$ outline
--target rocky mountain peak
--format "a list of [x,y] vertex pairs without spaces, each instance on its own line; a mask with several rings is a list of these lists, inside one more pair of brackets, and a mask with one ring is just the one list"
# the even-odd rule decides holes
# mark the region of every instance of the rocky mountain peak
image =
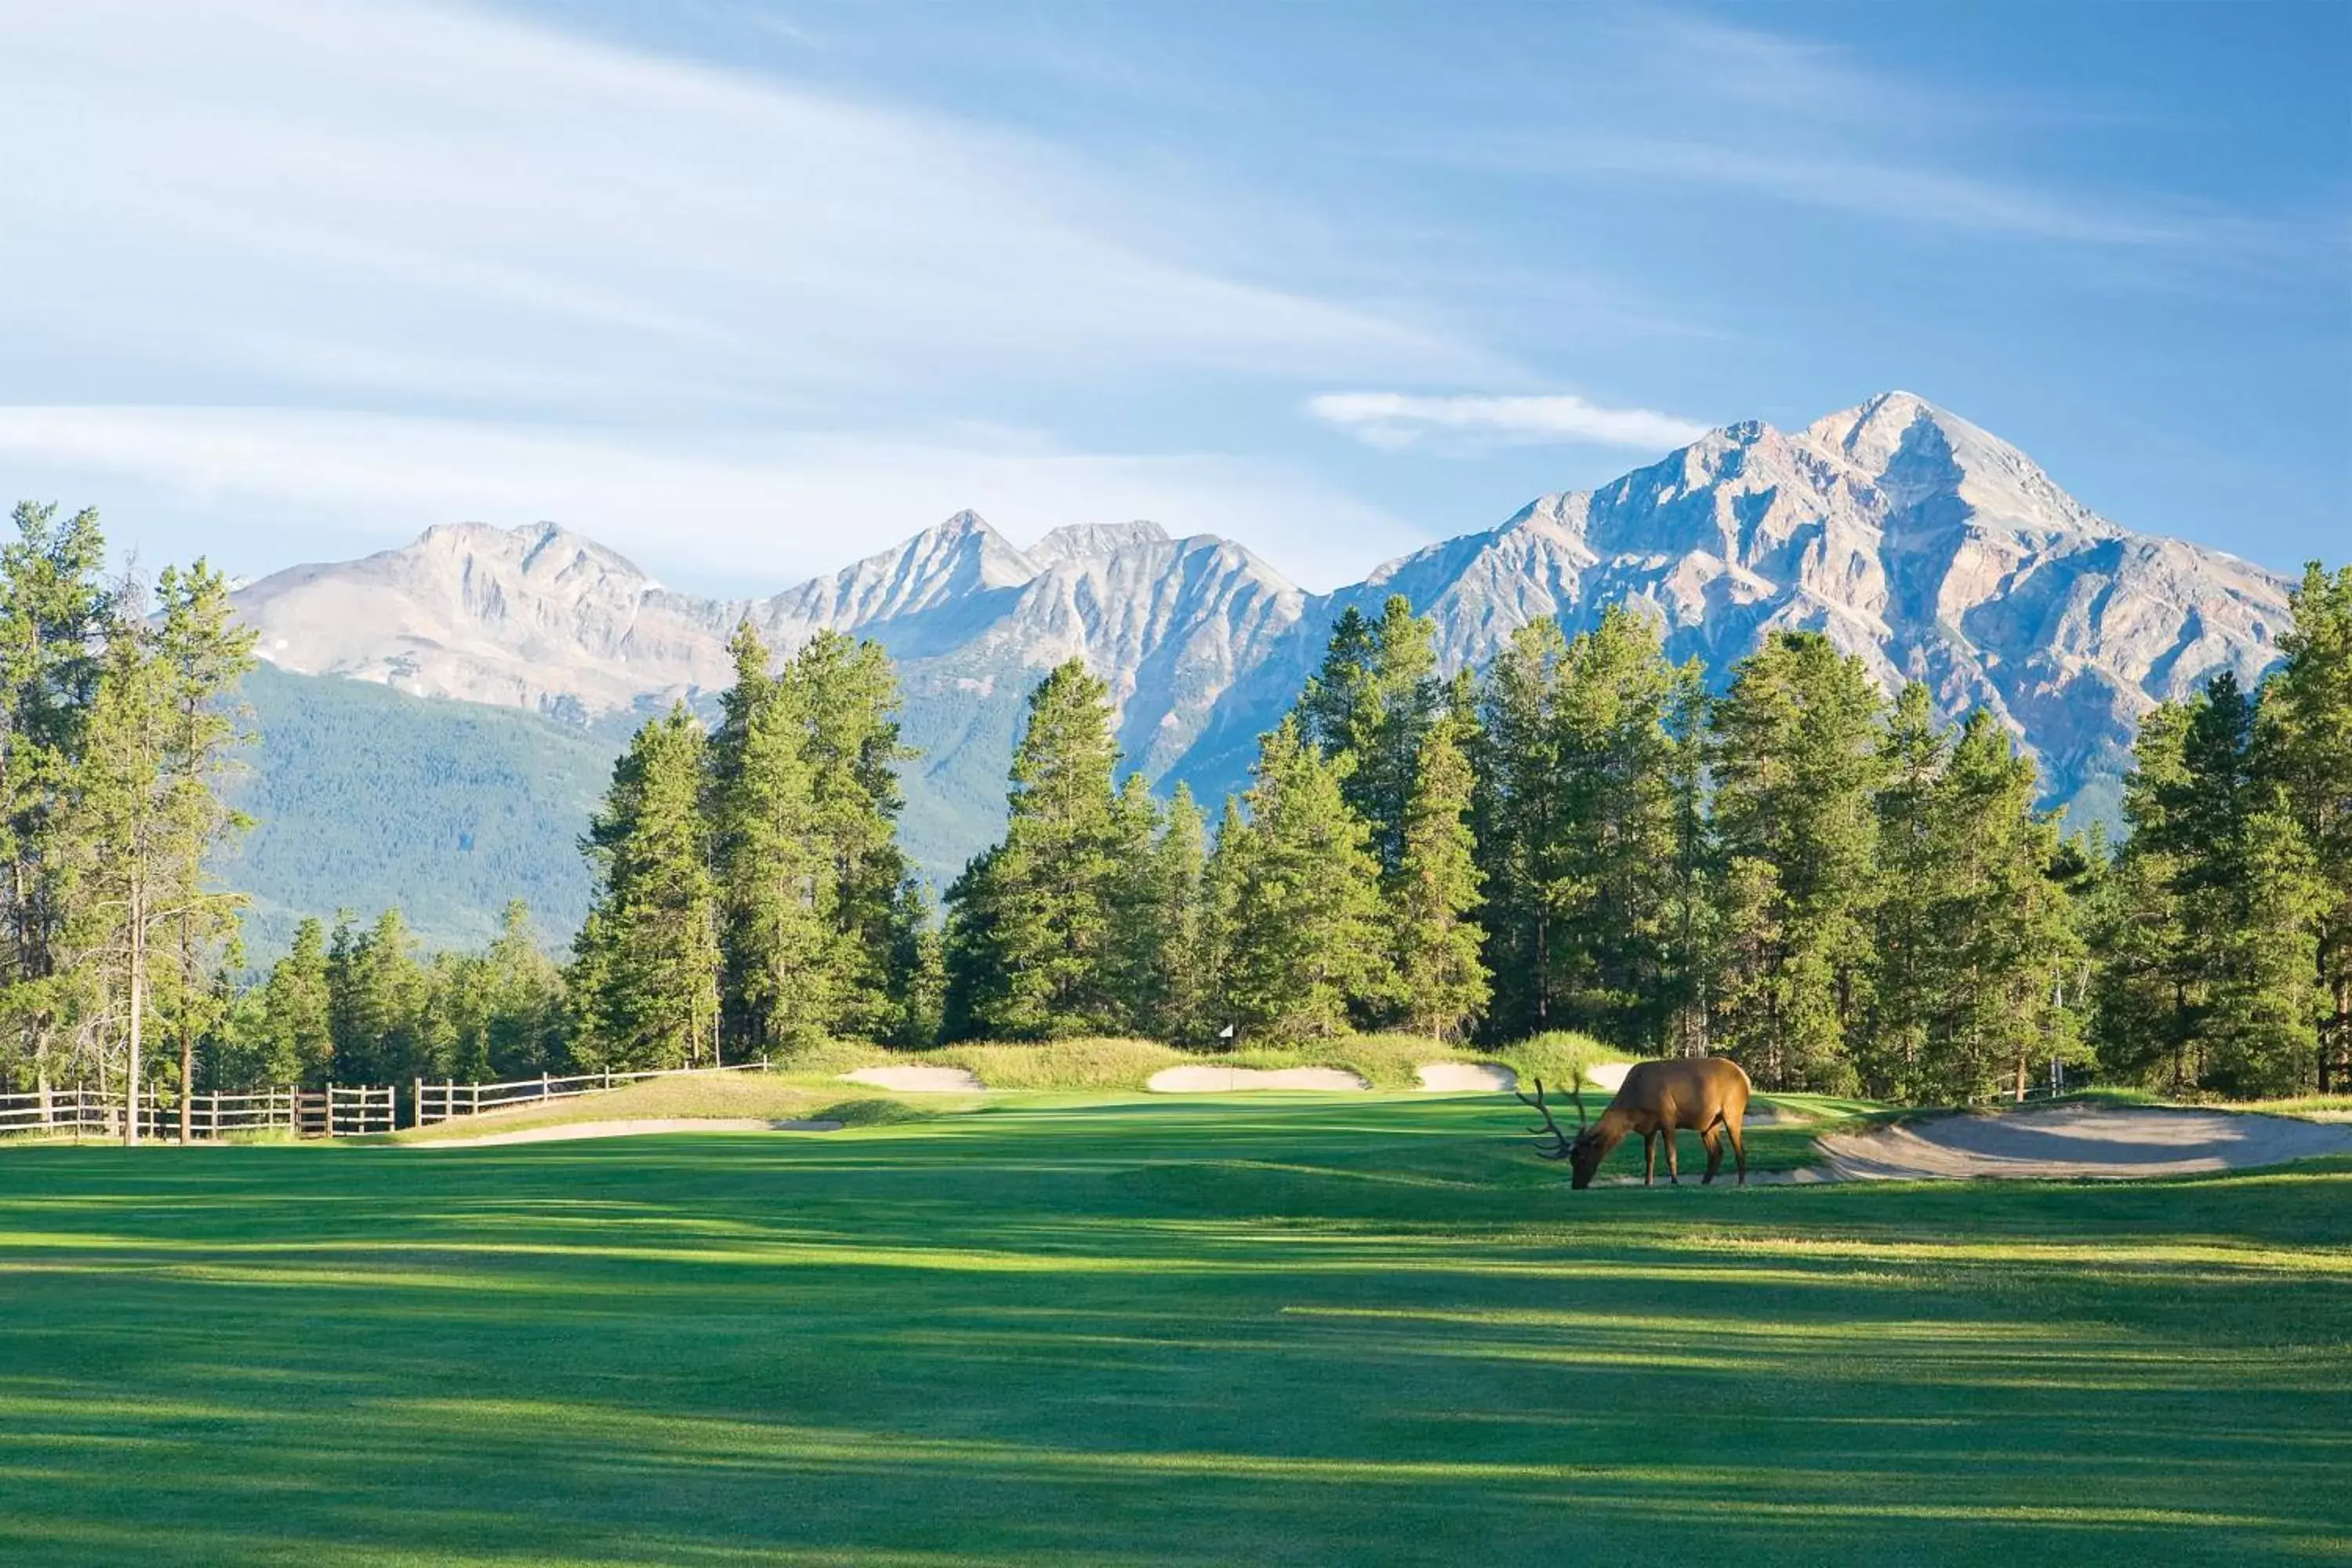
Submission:
[[1401,594],[1435,623],[1444,668],[1481,666],[1522,626],[1550,618],[1574,635],[1613,602],[1635,602],[1659,615],[1673,658],[1699,658],[1719,677],[1775,628],[1818,628],[1863,658],[1883,685],[1923,679],[1948,718],[1986,707],[2033,749],[2053,798],[2109,792],[2138,715],[2223,668],[2257,679],[2288,621],[2283,579],[2214,551],[2132,535],[2075,501],[2018,448],[1916,395],[1894,390],[1788,433],[1757,420],[1730,425],[1593,491],[1540,496],[1497,527],[1431,544],[1328,595],[1307,595],[1240,545],[1202,533],[1177,541],[1151,521],[1058,527],[1024,551],[969,510],[835,573],[763,600],[725,602],[660,591],[627,559],[550,523],[512,530],[457,523],[360,562],[294,568],[240,589],[235,600],[270,660],[295,671],[352,675],[420,691],[590,718],[714,689],[728,678],[725,638],[748,616],[781,655],[826,627],[879,640],[898,661],[907,695],[907,739],[927,755],[908,776],[908,827],[928,864],[950,869],[996,829],[1003,769],[1028,687],[1055,659],[1081,656],[1110,682],[1129,763],[1210,798],[1240,782],[1262,730],[1279,721],[1344,607]]
[[1069,524],[1054,529],[1023,552],[1043,571],[1073,562],[1108,557],[1138,547],[1170,543],[1170,534],[1157,522],[1139,520],[1122,523]]

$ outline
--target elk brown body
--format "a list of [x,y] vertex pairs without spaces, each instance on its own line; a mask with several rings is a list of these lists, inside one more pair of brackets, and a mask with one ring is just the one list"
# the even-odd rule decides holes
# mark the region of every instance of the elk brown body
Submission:
[[1572,1089],[1580,1119],[1580,1131],[1572,1140],[1558,1126],[1545,1102],[1541,1079],[1535,1080],[1536,1097],[1517,1096],[1542,1114],[1545,1125],[1536,1131],[1553,1139],[1553,1146],[1538,1152],[1546,1158],[1570,1162],[1573,1189],[1585,1189],[1608,1154],[1629,1134],[1640,1133],[1644,1144],[1644,1185],[1654,1181],[1657,1138],[1664,1135],[1670,1182],[1679,1183],[1675,1132],[1685,1130],[1698,1131],[1708,1156],[1704,1183],[1711,1183],[1721,1167],[1724,1142],[1727,1140],[1736,1158],[1738,1184],[1745,1184],[1744,1120],[1751,1090],[1750,1079],[1737,1063],[1720,1057],[1646,1061],[1632,1067],[1611,1103],[1597,1120],[1587,1121],[1580,1086]]

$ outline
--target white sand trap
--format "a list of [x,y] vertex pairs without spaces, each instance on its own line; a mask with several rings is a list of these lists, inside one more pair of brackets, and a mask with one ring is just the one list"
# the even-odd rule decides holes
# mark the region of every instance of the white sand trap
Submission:
[[1430,1092],[1506,1092],[1517,1089],[1517,1080],[1511,1069],[1493,1063],[1437,1062],[1421,1065],[1417,1069],[1418,1089]]
[[1328,1068],[1297,1068],[1273,1070],[1205,1066],[1184,1066],[1162,1069],[1148,1079],[1147,1089],[1160,1093],[1214,1093],[1261,1090],[1358,1091],[1370,1089],[1369,1081],[1351,1071]]
[[1783,1180],[1864,1180],[2081,1178],[2123,1179],[2182,1174],[2258,1166],[2352,1151],[2352,1128],[2260,1114],[2119,1107],[2081,1104],[1998,1113],[1958,1114],[1857,1133],[1832,1134],[1818,1140],[1826,1165]]
[[984,1087],[976,1076],[966,1068],[940,1066],[885,1066],[862,1069],[840,1076],[842,1081],[898,1092],[980,1092]]
[[1603,1063],[1591,1066],[1584,1070],[1583,1079],[1585,1082],[1613,1093],[1621,1088],[1633,1063]]
[[404,1146],[430,1149],[476,1147],[688,1132],[796,1131],[823,1133],[840,1130],[843,1123],[832,1121],[798,1121],[759,1118],[646,1118],[559,1124],[499,1132],[419,1142]]

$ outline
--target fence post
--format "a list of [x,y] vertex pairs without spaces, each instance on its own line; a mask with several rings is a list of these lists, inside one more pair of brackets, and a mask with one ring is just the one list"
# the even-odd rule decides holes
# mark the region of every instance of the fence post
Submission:
[[421,1128],[424,1124],[423,1080],[421,1076],[415,1079],[414,1086],[413,1114],[413,1125]]

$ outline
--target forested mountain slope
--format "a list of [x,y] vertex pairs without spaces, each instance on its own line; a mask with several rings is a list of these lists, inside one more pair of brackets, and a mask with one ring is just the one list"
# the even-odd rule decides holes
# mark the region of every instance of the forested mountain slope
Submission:
[[223,880],[252,896],[245,930],[251,956],[266,959],[284,948],[300,917],[352,910],[363,921],[386,907],[398,906],[431,945],[479,946],[496,933],[501,906],[514,896],[529,900],[543,935],[566,939],[587,911],[591,879],[576,846],[625,739],[619,726],[564,724],[508,708],[407,695],[368,681],[298,676],[263,665],[247,677],[242,694],[261,739],[228,793],[257,826],[218,862]]

